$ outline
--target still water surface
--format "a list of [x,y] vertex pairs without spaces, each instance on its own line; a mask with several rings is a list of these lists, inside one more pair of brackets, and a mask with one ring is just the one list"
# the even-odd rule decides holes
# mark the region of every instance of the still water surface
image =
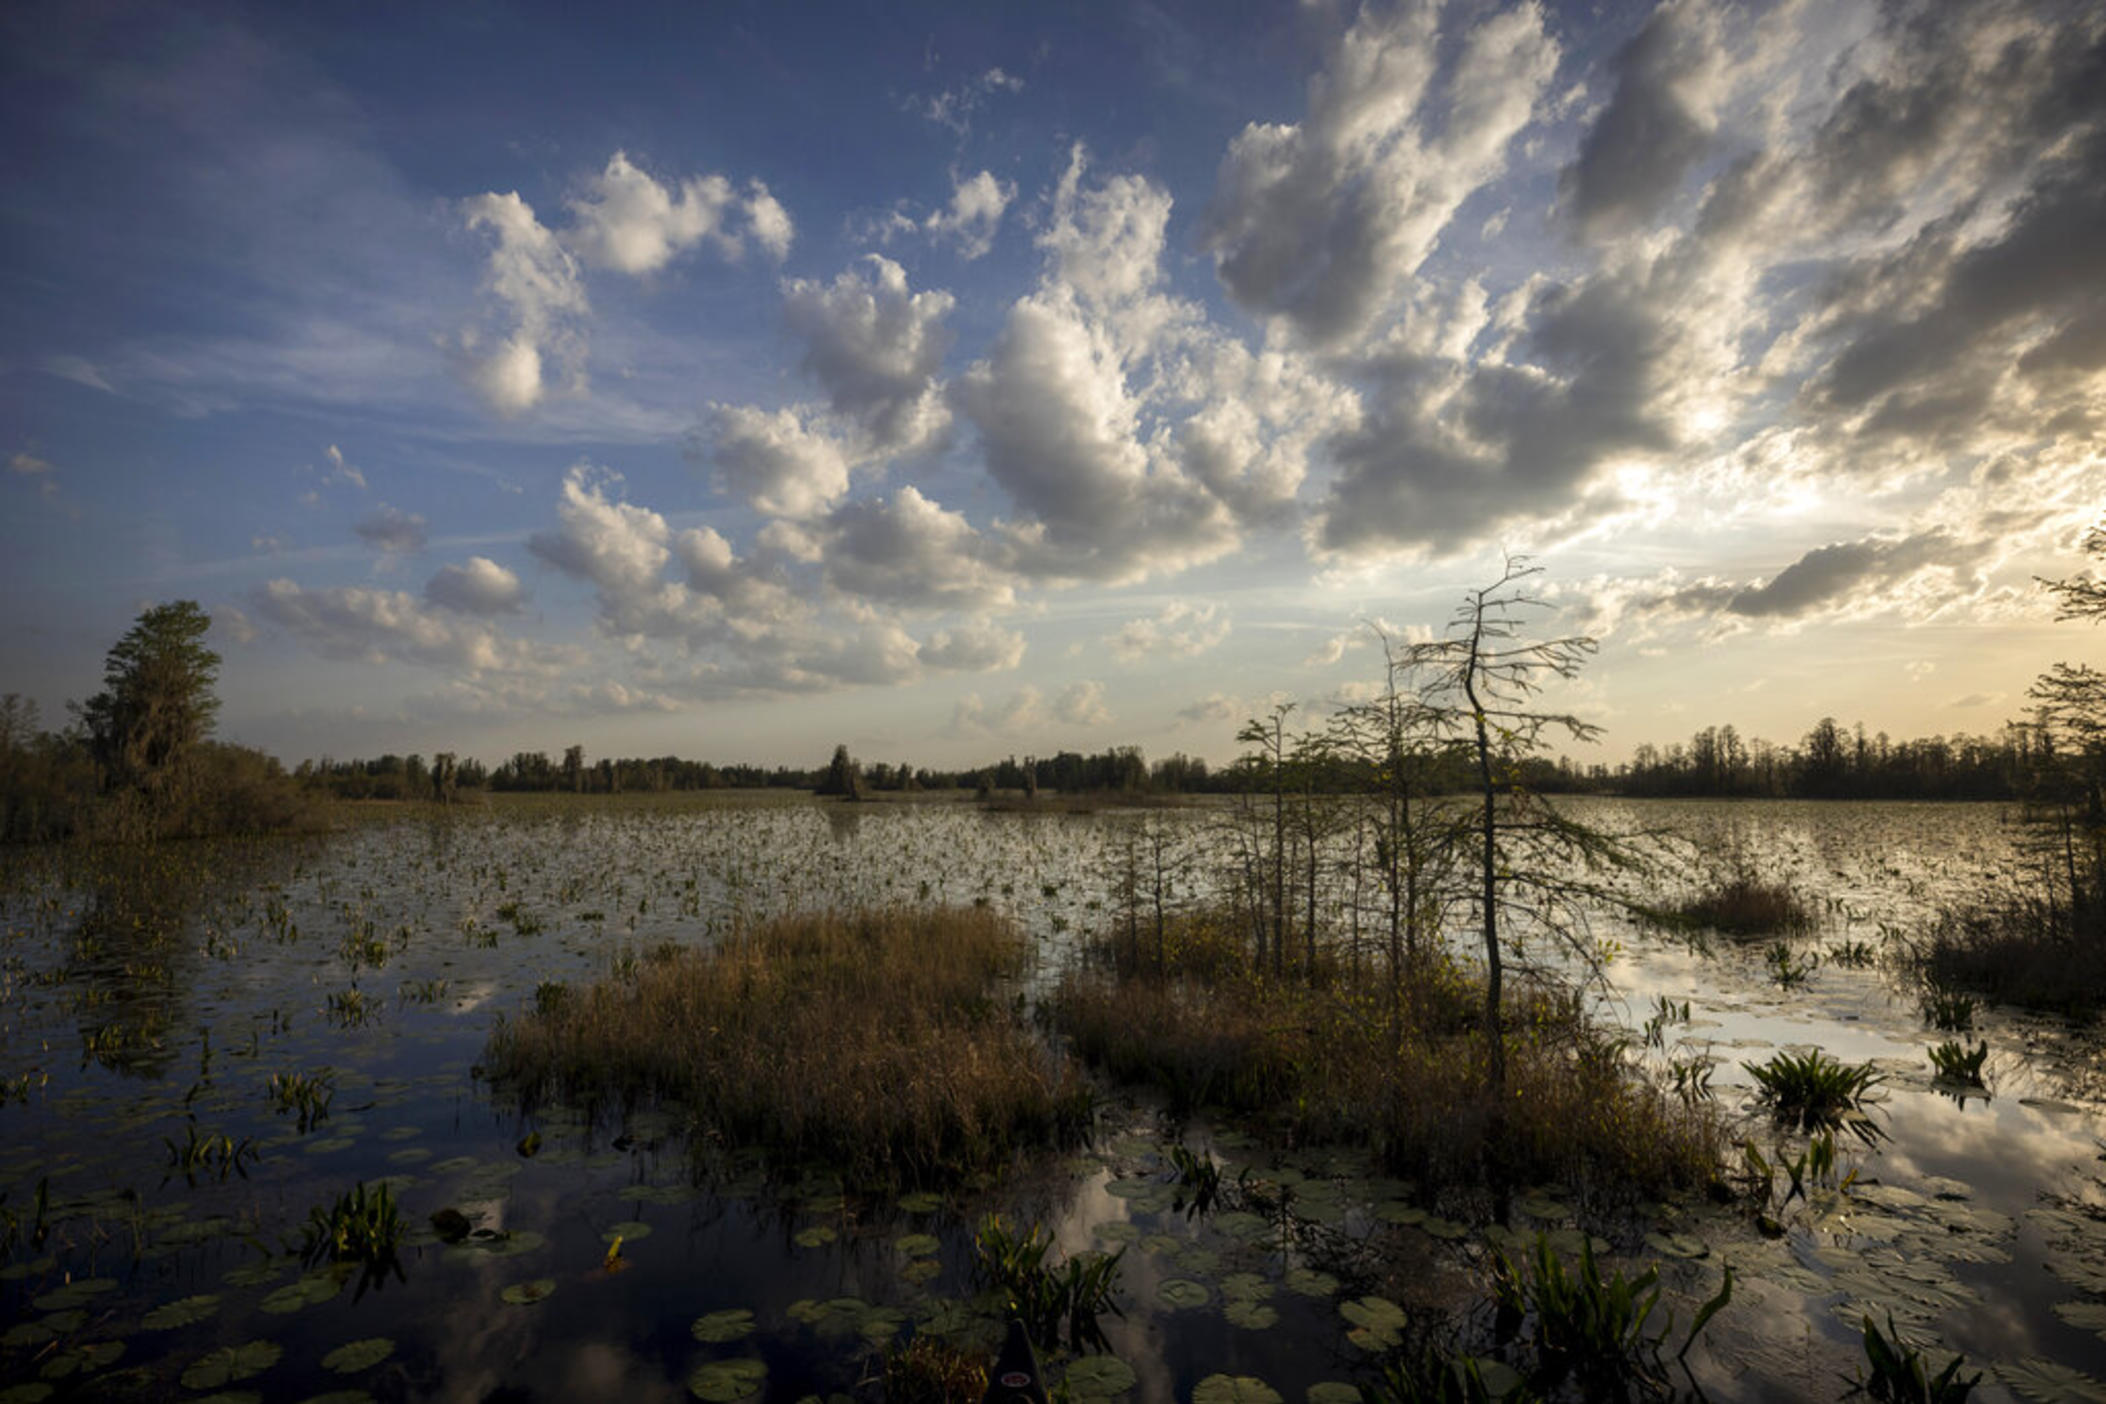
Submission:
[[[1122,1317],[1106,1325],[1117,1367],[1078,1370],[1075,1395],[1182,1401],[1209,1375],[1248,1376],[1296,1402],[1370,1377],[1340,1304],[1372,1294],[1429,1312],[1479,1300],[1485,1236],[1434,1215],[1352,1153],[1267,1153],[1227,1126],[1189,1128],[1231,1165],[1291,1191],[1292,1213],[1185,1216],[1173,1205],[1154,1117],[1115,1101],[1096,1145],[973,1195],[870,1203],[824,1181],[767,1186],[733,1153],[696,1184],[673,1108],[593,1121],[579,1108],[510,1109],[473,1075],[494,1018],[530,1005],[541,981],[597,979],[626,954],[772,911],[876,902],[990,902],[1038,938],[1042,979],[1113,915],[1115,878],[1135,825],[1170,825],[1195,851],[1212,847],[1209,812],[1030,817],[949,805],[842,807],[779,802],[729,806],[535,806],[368,823],[315,841],[180,847],[115,863],[48,851],[0,854],[0,1235],[17,1226],[0,1278],[0,1404],[37,1398],[654,1399],[827,1396],[868,1378],[876,1347],[920,1329],[971,1342],[990,1329],[969,1274],[971,1227],[990,1207],[1053,1225],[1066,1250],[1126,1248]],[[1981,1017],[1991,1096],[1958,1100],[1932,1085],[1916,995],[1882,970],[1823,963],[1802,986],[1779,988],[1757,947],[1717,943],[1709,953],[1601,918],[1592,934],[1618,944],[1599,1012],[1638,1031],[1664,998],[1691,1008],[1640,1061],[1712,1059],[1715,1095],[1738,1111],[1752,1085],[1741,1062],[1809,1046],[1886,1069],[1879,1143],[1847,1154],[1858,1187],[1790,1207],[1783,1239],[1763,1238],[1743,1213],[1689,1204],[1583,1223],[1584,1186],[1541,1186],[1515,1227],[1606,1233],[1621,1262],[1659,1261],[1682,1321],[1734,1263],[1738,1292],[1689,1359],[1714,1399],[1833,1398],[1844,1391],[1866,1311],[1990,1370],[1976,1398],[2106,1398],[2106,1072],[2099,1031],[1994,1008]],[[1991,806],[1583,801],[1593,822],[1672,830],[1811,895],[1824,915],[1800,954],[1906,940],[1934,906],[2012,860],[2014,832]],[[304,1273],[288,1253],[310,1208],[384,1177],[420,1227],[403,1254],[405,1276],[369,1290]],[[335,1089],[328,1116],[304,1131],[268,1095],[271,1075],[328,1069]],[[186,1175],[169,1161],[193,1132],[249,1145],[238,1173]],[[450,1247],[422,1225],[450,1206],[488,1232]]]

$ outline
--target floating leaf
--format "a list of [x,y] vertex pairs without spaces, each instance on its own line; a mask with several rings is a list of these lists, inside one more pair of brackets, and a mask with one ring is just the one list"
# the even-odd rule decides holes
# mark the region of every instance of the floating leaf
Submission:
[[1068,1396],[1076,1401],[1110,1399],[1132,1388],[1137,1382],[1137,1375],[1126,1363],[1111,1355],[1086,1356],[1069,1364],[1064,1377]]
[[307,1397],[301,1404],[374,1404],[374,1398],[368,1391],[361,1389],[344,1389]]
[[647,1237],[653,1232],[651,1226],[643,1221],[631,1220],[619,1222],[609,1226],[600,1236],[602,1241],[611,1243],[618,1239],[631,1242]]
[[1645,1243],[1655,1251],[1671,1257],[1686,1259],[1702,1258],[1709,1253],[1708,1246],[1700,1239],[1690,1235],[1658,1232],[1645,1235]]
[[825,1225],[815,1225],[804,1229],[795,1234],[793,1240],[799,1246],[809,1248],[818,1247],[834,1241],[838,1237],[837,1232],[833,1227]]
[[1371,1352],[1392,1348],[1400,1344],[1407,1319],[1401,1308],[1389,1300],[1375,1296],[1367,1296],[1341,1304],[1340,1313],[1353,1325],[1347,1336],[1353,1344]]
[[929,1281],[942,1272],[942,1266],[939,1260],[932,1258],[913,1259],[899,1269],[899,1276],[907,1282],[917,1284]]
[[698,1318],[691,1324],[691,1332],[697,1341],[713,1344],[723,1343],[742,1338],[753,1333],[756,1328],[754,1313],[749,1309],[740,1308],[713,1312]]
[[290,1313],[318,1303],[334,1299],[341,1291],[343,1282],[332,1273],[324,1271],[305,1275],[291,1283],[268,1294],[261,1303],[263,1311],[280,1314]]
[[2012,1364],[1997,1364],[1994,1368],[1997,1374],[2014,1393],[2042,1404],[2106,1404],[2106,1387],[2094,1378],[2075,1369],[2043,1358],[2034,1357]]
[[500,1294],[502,1300],[511,1305],[528,1305],[537,1304],[551,1296],[556,1289],[556,1281],[551,1278],[542,1278],[506,1287]]
[[1126,1220],[1114,1220],[1097,1225],[1094,1230],[1095,1236],[1110,1242],[1132,1243],[1138,1241],[1144,1234],[1139,1225]]
[[2052,1308],[2057,1315],[2074,1326],[2093,1331],[2106,1337],[2106,1303],[2084,1302],[2065,1302],[2055,1304]]
[[335,1373],[346,1374],[354,1373],[370,1368],[391,1356],[395,1350],[395,1342],[390,1338],[376,1337],[350,1342],[324,1355],[321,1362],[324,1368]]
[[1308,1268],[1295,1268],[1286,1273],[1285,1286],[1291,1291],[1303,1296],[1321,1299],[1334,1296],[1340,1288],[1340,1281],[1330,1273]]
[[82,1345],[58,1353],[45,1362],[39,1371],[40,1376],[47,1380],[63,1379],[77,1373],[86,1374],[107,1368],[123,1355],[126,1347],[122,1341],[105,1341]]
[[1220,1283],[1220,1289],[1226,1298],[1256,1301],[1272,1296],[1273,1286],[1269,1281],[1259,1274],[1251,1272],[1238,1272],[1225,1277]]
[[286,1268],[283,1263],[265,1260],[231,1270],[223,1276],[222,1281],[228,1285],[238,1287],[256,1286],[275,1281],[284,1275]]
[[30,1381],[0,1388],[0,1404],[40,1404],[54,1393],[54,1386],[40,1381]]
[[1263,1302],[1244,1298],[1228,1300],[1224,1307],[1224,1316],[1233,1325],[1246,1330],[1260,1330],[1267,1329],[1277,1324],[1279,1317],[1278,1310]]
[[212,1389],[259,1374],[276,1364],[282,1354],[282,1347],[273,1342],[254,1341],[222,1347],[210,1352],[182,1372],[181,1382],[187,1389]]
[[897,1202],[900,1209],[905,1213],[918,1214],[934,1212],[942,1206],[942,1196],[929,1192],[917,1192],[901,1196]]
[[908,1257],[923,1257],[936,1255],[940,1248],[940,1242],[935,1236],[924,1233],[910,1233],[899,1237],[894,1242],[895,1250]]
[[708,1362],[698,1367],[688,1378],[690,1393],[711,1404],[729,1404],[757,1393],[765,1382],[767,1371],[765,1362],[749,1359]]
[[1157,1287],[1157,1298],[1165,1306],[1173,1310],[1187,1309],[1206,1305],[1211,1299],[1211,1294],[1205,1286],[1193,1280],[1184,1278],[1171,1278],[1164,1281]]
[[39,1311],[59,1311],[84,1305],[93,1297],[116,1288],[118,1284],[114,1278],[92,1278],[77,1280],[57,1289],[34,1298],[32,1303]]
[[1282,1396],[1263,1381],[1254,1377],[1217,1374],[1201,1380],[1193,1389],[1192,1404],[1283,1404]]
[[1362,1397],[1359,1387],[1341,1382],[1327,1381],[1311,1385],[1306,1392],[1307,1404],[1360,1404]]

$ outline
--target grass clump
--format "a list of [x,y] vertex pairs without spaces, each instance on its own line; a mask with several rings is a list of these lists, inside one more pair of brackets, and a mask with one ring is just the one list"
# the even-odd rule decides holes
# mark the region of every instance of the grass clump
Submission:
[[1917,951],[1917,967],[1933,990],[1971,989],[1995,999],[2036,1008],[2083,1014],[2106,1005],[2106,897],[2080,885],[2072,902],[2067,890],[1999,896],[1943,911]]
[[1682,927],[1711,929],[1733,937],[1754,937],[1805,932],[1814,926],[1814,914],[1791,888],[1781,883],[1766,881],[1751,872],[1741,871],[1725,876],[1666,911],[1667,924]]
[[1504,1098],[1492,1092],[1492,1055],[1482,1029],[1482,987],[1473,969],[1441,954],[1412,960],[1400,979],[1353,977],[1340,965],[1319,963],[1315,979],[1271,977],[1251,967],[1224,921],[1204,913],[1181,916],[1168,925],[1161,972],[1114,961],[1068,974],[1054,998],[1055,1023],[1083,1058],[1115,1079],[1162,1090],[1178,1115],[1210,1107],[1262,1118],[1279,1141],[1370,1144],[1389,1168],[1428,1187],[1561,1181],[1666,1190],[1706,1183],[1715,1173],[1725,1138],[1710,1106],[1664,1095],[1628,1063],[1621,1039],[1588,1023],[1576,998],[1547,987],[1508,984]]
[[1064,1334],[1069,1348],[1077,1352],[1106,1344],[1098,1320],[1105,1313],[1119,1314],[1114,1298],[1118,1288],[1124,1250],[1114,1254],[1086,1253],[1067,1258],[1056,1266],[1046,1260],[1053,1244],[1043,1225],[1033,1225],[1027,1232],[1017,1233],[998,1215],[989,1215],[975,1232],[975,1277],[1004,1296],[1008,1313],[1021,1321],[1034,1342],[1047,1349],[1059,1349]]
[[313,1208],[303,1229],[302,1260],[310,1266],[339,1262],[361,1264],[368,1280],[379,1279],[389,1268],[402,1275],[396,1251],[407,1226],[386,1183],[368,1189],[362,1180],[350,1191],[341,1194],[332,1206]]
[[1930,1374],[1922,1350],[1906,1340],[1895,1327],[1890,1313],[1884,1334],[1867,1314],[1862,1319],[1863,1345],[1871,1373],[1859,1375],[1846,1397],[1861,1395],[1888,1404],[1963,1404],[1983,1376],[1961,1377],[1965,1356],[1955,1355],[1936,1376]]
[[1779,1122],[1800,1130],[1813,1131],[1862,1118],[1865,1103],[1882,1078],[1870,1065],[1847,1065],[1816,1048],[1800,1055],[1781,1050],[1764,1064],[1743,1063],[1757,1082],[1759,1099],[1768,1105]]
[[978,1404],[985,1396],[988,1386],[986,1361],[979,1355],[929,1335],[917,1335],[905,1345],[886,1348],[882,1363],[882,1398],[889,1404]]
[[1939,1079],[1954,1083],[1978,1087],[1983,1086],[1982,1069],[1989,1051],[1986,1039],[1970,1047],[1960,1042],[1948,1040],[1929,1049],[1929,1060]]
[[994,989],[1021,969],[1028,951],[1015,927],[986,909],[888,910],[788,916],[727,937],[712,950],[675,947],[654,952],[632,974],[536,1001],[536,1008],[500,1023],[483,1055],[488,1074],[529,1100],[551,1095],[587,1100],[677,1099],[688,1105],[700,1131],[729,1145],[757,1147],[783,1168],[817,1161],[864,1183],[942,1183],[1001,1166],[1023,1150],[1070,1143],[1087,1127],[1092,1099],[1078,1069],[1051,1054]]

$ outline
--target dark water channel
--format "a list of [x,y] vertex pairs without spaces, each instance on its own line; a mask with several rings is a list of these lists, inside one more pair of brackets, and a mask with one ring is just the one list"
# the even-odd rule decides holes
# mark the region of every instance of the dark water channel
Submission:
[[[1375,1360],[1341,1307],[1373,1296],[1417,1314],[1480,1301],[1486,1232],[1434,1214],[1353,1152],[1269,1153],[1228,1126],[1190,1130],[1287,1208],[1187,1216],[1174,1201],[1157,1124],[1145,1108],[1112,1102],[1097,1144],[975,1193],[872,1202],[824,1179],[770,1185],[734,1150],[696,1177],[674,1106],[591,1122],[579,1108],[508,1109],[473,1073],[494,1018],[530,1006],[542,982],[593,980],[658,941],[703,941],[726,923],[770,911],[875,901],[993,903],[1037,935],[1046,971],[1111,917],[1119,852],[1133,824],[1171,825],[1198,850],[1210,815],[1014,816],[943,805],[838,809],[782,804],[703,808],[535,807],[367,824],[321,839],[109,856],[0,852],[0,1404],[41,1399],[821,1399],[870,1381],[878,1348],[921,1330],[984,1345],[995,1326],[969,1275],[971,1228],[988,1209],[1052,1225],[1064,1250],[1126,1248],[1121,1317],[1106,1323],[1113,1363],[1076,1368],[1073,1398],[1348,1400]],[[1522,1199],[1515,1228],[1604,1234],[1622,1266],[1659,1261],[1680,1321],[1736,1265],[1737,1296],[1689,1358],[1714,1399],[1837,1398],[1859,1358],[1857,1322],[1868,1311],[1989,1371],[1976,1398],[2106,1399],[2106,1073],[2098,1030],[1987,1008],[1988,1095],[1959,1100],[1932,1084],[1915,994],[1883,970],[1822,962],[1801,986],[1779,988],[1758,948],[1688,946],[1606,923],[1595,933],[1621,943],[1600,1012],[1637,1030],[1663,997],[1692,1009],[1634,1061],[1711,1059],[1716,1097],[1738,1110],[1750,1091],[1742,1062],[1809,1045],[1886,1070],[1878,1143],[1845,1152],[1857,1184],[1791,1204],[1774,1239],[1736,1210],[1668,1204],[1611,1222],[1582,1219],[1582,1187],[1544,1185]],[[2010,857],[2012,837],[1992,807],[1876,805],[1595,805],[1591,818],[1669,826],[1817,897],[1824,917],[1802,952],[1902,940],[1934,904]],[[413,1223],[399,1276],[371,1284],[303,1269],[295,1250],[310,1209],[384,1179]],[[327,1080],[329,1113],[304,1129],[270,1089],[286,1073]],[[236,1162],[183,1169],[179,1148],[221,1136]],[[439,1209],[458,1209],[480,1232],[448,1245],[427,1224]]]

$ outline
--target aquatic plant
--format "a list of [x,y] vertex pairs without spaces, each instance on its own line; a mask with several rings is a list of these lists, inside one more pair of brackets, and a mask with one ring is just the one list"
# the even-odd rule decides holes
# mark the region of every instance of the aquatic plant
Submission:
[[1859,940],[1840,942],[1828,948],[1826,957],[1829,963],[1843,968],[1866,969],[1875,964],[1878,958],[1878,951],[1871,943]]
[[[1773,1159],[1765,1157],[1753,1141],[1742,1143],[1746,1180],[1752,1192],[1759,1213],[1775,1208],[1779,1213],[1795,1199],[1809,1199],[1809,1187],[1846,1191],[1856,1179],[1858,1170],[1854,1167],[1845,1174],[1839,1174],[1836,1144],[1832,1131],[1824,1130],[1815,1133],[1797,1155],[1788,1155],[1784,1145],[1772,1146]],[[1776,1197],[1776,1180],[1779,1169],[1788,1177],[1788,1187],[1781,1198]]]
[[1970,1048],[1957,1041],[1946,1041],[1929,1049],[1929,1059],[1939,1078],[1947,1081],[1974,1086],[1983,1086],[1981,1072],[1989,1050],[1984,1040]]
[[304,1229],[300,1258],[309,1266],[337,1261],[362,1265],[368,1280],[379,1279],[389,1268],[402,1275],[396,1250],[407,1227],[388,1186],[383,1183],[369,1189],[362,1180],[327,1208],[318,1206],[312,1209]]
[[1000,1215],[988,1215],[976,1230],[974,1244],[975,1278],[1004,1295],[1008,1312],[1021,1320],[1034,1341],[1047,1349],[1058,1349],[1064,1335],[1071,1351],[1105,1345],[1098,1318],[1105,1314],[1122,1315],[1115,1300],[1125,1249],[1113,1254],[1085,1253],[1064,1259],[1056,1266],[1047,1261],[1053,1240],[1040,1223],[1019,1235]]
[[1177,1176],[1178,1193],[1174,1206],[1190,1215],[1203,1215],[1209,1212],[1221,1197],[1223,1186],[1221,1165],[1207,1153],[1194,1151],[1180,1142],[1166,1148],[1166,1156]]
[[1884,1334],[1867,1313],[1862,1319],[1863,1345],[1870,1373],[1859,1373],[1846,1397],[1862,1394],[1883,1404],[1962,1404],[1983,1376],[1962,1377],[1959,1373],[1965,1362],[1964,1355],[1955,1355],[1936,1376],[1931,1375],[1922,1350],[1902,1337],[1889,1314]]
[[882,1397],[888,1404],[979,1404],[989,1388],[986,1358],[930,1335],[917,1335],[904,1346],[888,1346],[883,1353],[881,1369]]
[[[1532,1386],[1547,1393],[1573,1380],[1585,1398],[1598,1399],[1662,1393],[1665,1385],[1661,1353],[1673,1328],[1671,1312],[1653,1322],[1660,1295],[1656,1265],[1628,1278],[1620,1269],[1604,1279],[1595,1260],[1591,1239],[1582,1238],[1578,1272],[1569,1271],[1545,1234],[1539,1232],[1519,1264],[1500,1249],[1493,1254],[1494,1289],[1500,1337],[1513,1340],[1525,1324],[1534,1360],[1526,1378]],[[1681,1358],[1715,1315],[1731,1301],[1733,1277],[1729,1267],[1719,1292],[1699,1308],[1676,1356]]]
[[345,1028],[353,1028],[361,1026],[379,1016],[380,1003],[368,999],[362,990],[355,985],[343,991],[330,993],[326,999],[326,1009],[331,1021]]
[[1920,1004],[1923,1019],[1935,1029],[1947,1032],[1971,1032],[1978,1001],[1973,997],[1948,988],[1933,987],[1924,994]]
[[1666,1028],[1673,1023],[1687,1024],[1691,1018],[1691,1007],[1689,1001],[1676,1002],[1664,995],[1656,996],[1655,1011],[1646,1021],[1643,1030],[1646,1046],[1654,1048],[1664,1048]]
[[237,1141],[224,1133],[200,1133],[195,1121],[186,1122],[186,1139],[180,1144],[170,1138],[163,1137],[170,1168],[183,1173],[187,1181],[193,1184],[198,1173],[211,1172],[223,1181],[230,1171],[246,1179],[246,1165],[261,1156],[248,1137]]
[[1806,983],[1819,966],[1819,956],[1815,952],[1802,957],[1796,954],[1788,942],[1779,941],[1772,944],[1765,953],[1765,961],[1773,982],[1785,989],[1794,989]]
[[295,1113],[298,1132],[305,1134],[327,1117],[334,1094],[333,1072],[325,1067],[313,1075],[296,1072],[274,1073],[269,1078],[268,1093],[278,1114]]
[[787,917],[727,935],[712,949],[677,947],[651,957],[633,977],[600,981],[501,1022],[484,1052],[488,1075],[529,1099],[555,1092],[577,1099],[679,1098],[701,1128],[729,1144],[758,1147],[778,1164],[825,1163],[862,1182],[946,1182],[1005,1165],[1022,1150],[1071,1143],[1087,1126],[1093,1102],[1078,1067],[1049,1053],[1010,1002],[989,997],[993,983],[1020,970],[1027,951],[1014,926],[988,909],[862,911]]
[[1787,885],[1763,880],[1752,872],[1741,870],[1719,879],[1662,913],[1648,913],[1665,925],[1710,929],[1735,938],[1804,932],[1814,925],[1814,915],[1804,901]]
[[1757,1082],[1759,1099],[1770,1107],[1777,1121],[1806,1131],[1842,1124],[1860,1114],[1873,1089],[1884,1080],[1871,1065],[1847,1065],[1818,1049],[1798,1054],[1782,1050],[1763,1064],[1742,1063]]

